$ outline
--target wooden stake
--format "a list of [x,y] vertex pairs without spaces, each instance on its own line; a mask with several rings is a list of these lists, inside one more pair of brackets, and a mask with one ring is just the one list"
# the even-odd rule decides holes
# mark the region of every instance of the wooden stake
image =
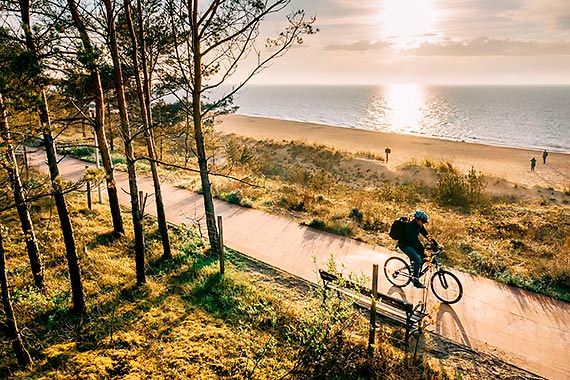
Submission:
[[[88,209],[91,210],[92,210],[91,191],[91,183],[89,179],[88,178],[86,183],[87,191],[87,197]],[[85,166],[86,171],[88,167],[89,166]]]
[[220,261],[220,273],[223,277],[225,271],[224,254],[223,232],[223,229],[222,216],[218,216],[219,239],[220,247],[219,259]]
[[369,332],[368,353],[369,357],[372,357],[374,352],[374,348],[376,332],[376,303],[378,283],[378,264],[373,264],[372,289],[372,295],[370,313],[370,328]]

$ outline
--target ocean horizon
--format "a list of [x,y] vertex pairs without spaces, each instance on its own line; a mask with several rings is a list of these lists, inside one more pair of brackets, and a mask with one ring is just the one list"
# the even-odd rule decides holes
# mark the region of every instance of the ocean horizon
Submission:
[[422,136],[457,141],[570,153],[570,85],[549,85],[537,86],[503,85],[442,86],[409,84],[381,86],[377,85],[248,85],[235,96],[234,104],[239,107],[236,113],[242,115],[315,123],[348,128]]

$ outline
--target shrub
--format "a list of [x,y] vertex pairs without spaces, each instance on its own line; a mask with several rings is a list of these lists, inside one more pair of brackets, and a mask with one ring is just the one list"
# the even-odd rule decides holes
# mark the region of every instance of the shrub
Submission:
[[472,167],[466,177],[467,190],[469,195],[469,199],[472,204],[478,205],[480,202],[486,187],[486,182],[484,177],[482,173],[477,171]]
[[306,211],[306,199],[307,195],[301,194],[297,194],[294,188],[284,188],[283,190],[284,194],[280,197],[277,203],[278,206],[285,208],[292,211]]
[[321,230],[326,230],[326,225],[325,221],[322,220],[317,218],[315,218],[310,221],[310,222],[306,224],[307,226]]
[[469,206],[468,191],[468,187],[464,178],[456,173],[448,172],[440,177],[436,186],[432,192],[434,197],[441,205],[458,206]]
[[217,197],[230,203],[233,204],[248,208],[253,208],[253,201],[248,198],[243,196],[242,192],[239,190],[234,190],[229,193],[221,193],[217,194]]
[[126,159],[124,155],[120,154],[112,153],[111,156],[111,158],[113,165],[124,164],[126,164]]
[[75,147],[70,147],[62,149],[61,149],[60,153],[64,155],[67,155],[80,159],[92,158],[91,157],[94,153],[94,148],[86,146],[79,146]]
[[328,226],[327,230],[337,235],[344,236],[353,236],[354,234],[354,230],[352,225],[338,220],[336,220],[332,222],[330,226]]
[[235,190],[230,193],[229,193],[225,199],[227,201],[230,203],[239,205],[241,201],[241,192],[236,190]]
[[363,220],[363,212],[358,209],[359,208],[353,208],[350,213],[349,217],[353,220],[357,222],[357,223],[361,223]]

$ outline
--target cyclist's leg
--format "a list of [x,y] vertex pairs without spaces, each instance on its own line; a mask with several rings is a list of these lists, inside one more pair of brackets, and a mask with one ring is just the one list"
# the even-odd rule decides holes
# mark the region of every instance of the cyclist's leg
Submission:
[[420,255],[416,252],[414,248],[408,246],[406,247],[400,247],[401,250],[409,257],[412,264],[413,270],[414,282],[418,281],[419,273],[421,268],[423,264],[423,261]]

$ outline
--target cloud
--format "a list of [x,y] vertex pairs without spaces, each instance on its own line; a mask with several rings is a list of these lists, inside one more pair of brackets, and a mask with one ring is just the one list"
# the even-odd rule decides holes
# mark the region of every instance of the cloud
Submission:
[[406,53],[418,56],[533,56],[556,55],[570,55],[570,41],[545,42],[502,39],[495,39],[484,37],[480,37],[470,40],[445,40],[438,42],[424,42],[418,48],[407,50]]
[[524,5],[520,8],[507,13],[508,16],[517,21],[529,21],[544,25],[550,28],[561,31],[568,31],[570,28],[570,4],[568,0],[525,0]]
[[380,40],[375,42],[372,42],[368,40],[359,41],[347,44],[333,44],[325,46],[325,50],[329,50],[332,51],[336,50],[353,51],[360,51],[381,50],[389,47],[393,44],[388,41],[384,41]]

